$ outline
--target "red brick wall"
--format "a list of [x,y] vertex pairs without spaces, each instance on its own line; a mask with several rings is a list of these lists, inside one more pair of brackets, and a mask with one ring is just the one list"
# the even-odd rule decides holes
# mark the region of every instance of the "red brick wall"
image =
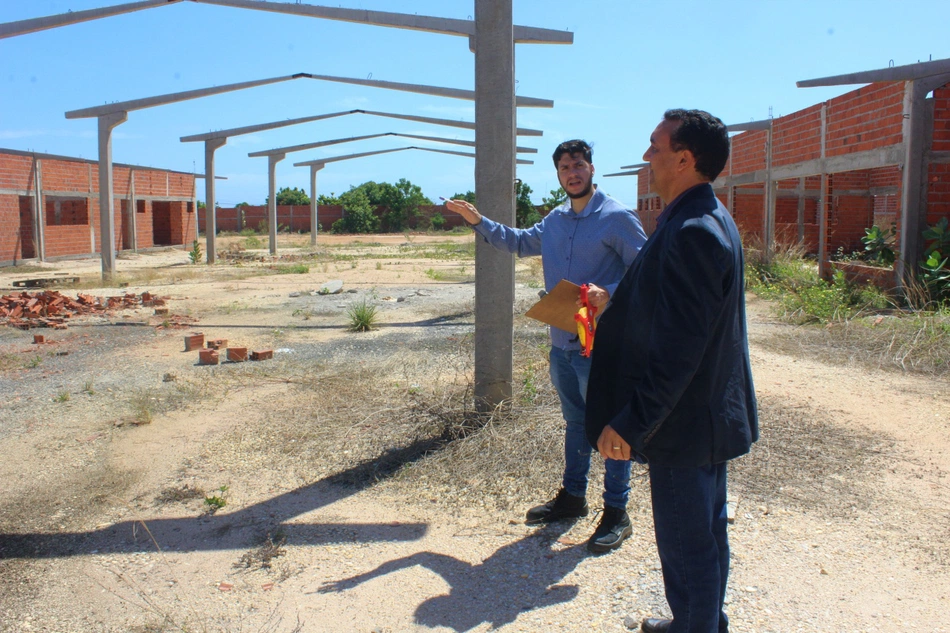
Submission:
[[[215,218],[217,231],[238,232],[245,228],[267,230],[267,206],[245,206],[244,211],[244,225],[239,227],[239,214],[237,208],[218,208]],[[296,232],[310,232],[310,205],[277,205],[277,224]],[[421,214],[431,217],[436,213],[441,213],[445,219],[444,228],[448,229],[466,224],[461,216],[449,211],[442,205],[423,205],[418,208]],[[333,223],[343,218],[343,207],[339,205],[318,205],[318,221],[322,231],[329,231]],[[199,228],[202,232],[206,232],[206,222],[205,209],[200,209],[198,213]],[[375,210],[376,216],[382,216],[386,209],[381,207]]]
[[928,225],[933,225],[943,217],[950,217],[950,164],[946,163],[931,164],[928,171],[928,200],[927,221]]
[[933,144],[932,149],[935,151],[950,151],[950,83],[933,91],[934,107],[934,123]]
[[9,189],[26,190],[33,188],[32,158],[28,156],[5,154],[0,151],[0,189]]
[[871,84],[828,101],[826,148],[826,156],[833,156],[865,151],[897,144],[902,142],[902,120],[904,87],[903,82]]
[[773,166],[779,166],[793,164],[804,161],[820,158],[821,152],[820,114],[822,105],[817,104],[803,110],[773,120],[773,134],[774,144],[772,156]]
[[[47,195],[74,195],[86,198],[88,221],[82,225],[56,226],[46,224],[44,232],[47,258],[82,255],[99,252],[98,165],[92,162],[42,155],[35,155],[40,164],[43,219],[47,219]],[[194,199],[194,175],[117,165],[114,169],[115,218],[116,246],[121,249],[124,220],[121,210],[122,200],[128,200],[132,171],[135,179],[136,206],[145,212],[136,214],[138,247],[145,248],[153,246],[152,203],[139,198],[164,197]],[[16,261],[24,257],[22,231],[30,231],[21,227],[19,198],[16,194],[0,195],[0,262]],[[29,191],[30,196],[34,194],[33,171],[34,156],[8,153],[0,149],[0,189]],[[171,233],[174,244],[190,244],[194,234],[194,213],[188,214],[188,201],[171,201],[173,227]],[[64,208],[60,216],[67,221],[71,211]]]

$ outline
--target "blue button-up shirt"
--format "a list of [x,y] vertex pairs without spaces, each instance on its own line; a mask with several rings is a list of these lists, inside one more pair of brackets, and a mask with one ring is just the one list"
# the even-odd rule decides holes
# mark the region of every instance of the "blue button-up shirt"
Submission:
[[[580,214],[573,211],[569,201],[553,210],[538,223],[527,229],[512,228],[484,217],[473,229],[494,247],[514,253],[521,257],[541,255],[546,291],[550,292],[562,278],[576,284],[593,283],[605,289],[612,295],[624,274],[647,239],[637,213],[596,189],[594,194]],[[550,331],[553,346],[567,350],[580,349],[576,332],[567,332],[551,326]]]

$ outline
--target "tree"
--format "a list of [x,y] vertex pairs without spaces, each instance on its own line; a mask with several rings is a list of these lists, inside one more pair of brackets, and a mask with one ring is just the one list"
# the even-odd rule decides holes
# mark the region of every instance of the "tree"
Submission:
[[567,199],[566,192],[560,187],[557,189],[551,190],[548,197],[542,197],[542,207],[548,212],[564,203]]
[[[303,189],[283,187],[276,193],[276,201],[277,205],[284,205],[305,206],[310,204],[310,198]],[[269,204],[269,195],[265,200],[265,205]]]
[[318,195],[318,205],[342,205],[343,203],[341,198],[335,195],[335,193],[331,192],[330,196],[323,194]]
[[530,198],[532,191],[531,187],[520,180],[516,180],[516,227],[523,228],[531,227],[542,219],[542,217],[535,207]]
[[477,207],[475,193],[475,192],[470,190],[464,194],[460,193],[456,193],[452,195],[451,199],[459,199],[464,200]]
[[340,196],[344,209],[344,216],[332,224],[331,231],[335,233],[372,233],[379,230],[379,220],[374,213],[374,208],[365,192],[358,188],[352,188]]
[[419,205],[431,205],[432,201],[425,196],[420,187],[403,178],[394,185],[385,184],[382,193],[383,197],[382,204],[388,209],[384,216],[387,230],[395,232],[402,231],[408,228],[410,219],[418,215]]

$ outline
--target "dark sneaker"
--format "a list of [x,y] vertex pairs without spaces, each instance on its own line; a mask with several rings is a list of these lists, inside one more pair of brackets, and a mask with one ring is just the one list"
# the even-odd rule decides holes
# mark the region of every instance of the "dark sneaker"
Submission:
[[546,523],[568,518],[575,518],[587,516],[589,509],[585,497],[577,496],[567,493],[565,489],[561,488],[554,499],[542,505],[531,508],[527,513],[525,523],[529,525],[533,524]]
[[599,525],[587,543],[587,548],[590,552],[598,554],[607,552],[620,547],[623,541],[632,534],[632,524],[625,509],[605,506]]

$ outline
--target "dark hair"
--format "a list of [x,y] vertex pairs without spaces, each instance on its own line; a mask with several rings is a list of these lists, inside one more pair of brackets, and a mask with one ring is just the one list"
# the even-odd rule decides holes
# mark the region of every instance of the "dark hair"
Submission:
[[670,137],[671,148],[675,151],[689,150],[695,158],[697,171],[711,181],[715,180],[724,168],[730,154],[730,143],[726,127],[720,119],[702,110],[671,109],[664,112],[664,120],[681,123]]
[[585,141],[578,139],[566,141],[558,145],[553,154],[553,161],[556,168],[560,159],[565,154],[572,156],[575,154],[582,154],[587,163],[592,164],[592,147]]

